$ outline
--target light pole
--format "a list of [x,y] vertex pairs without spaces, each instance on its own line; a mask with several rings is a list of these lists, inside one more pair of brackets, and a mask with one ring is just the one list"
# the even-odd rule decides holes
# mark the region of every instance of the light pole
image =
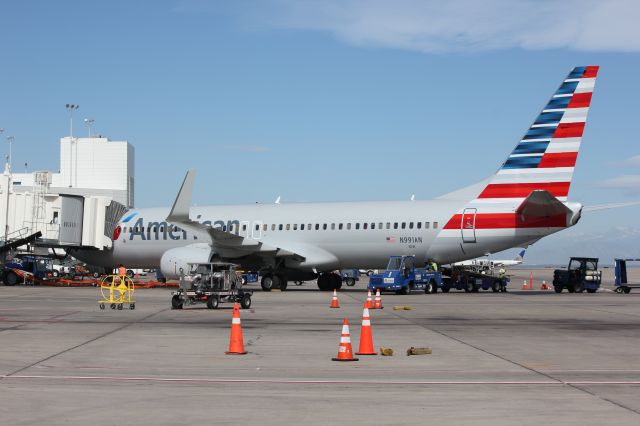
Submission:
[[8,158],[9,170],[11,173],[12,163],[12,145],[15,139],[15,137],[13,136],[9,136],[8,135],[7,140],[9,144],[9,156]]
[[70,160],[69,165],[69,187],[73,186],[73,168],[72,164],[73,162],[73,144],[74,140],[73,135],[73,114],[80,106],[76,104],[66,104],[65,107],[69,113],[70,119],[70,141],[69,152],[70,150],[69,157]]
[[85,118],[84,121],[88,128],[88,135],[90,139],[92,136],[92,126],[95,121],[93,118]]

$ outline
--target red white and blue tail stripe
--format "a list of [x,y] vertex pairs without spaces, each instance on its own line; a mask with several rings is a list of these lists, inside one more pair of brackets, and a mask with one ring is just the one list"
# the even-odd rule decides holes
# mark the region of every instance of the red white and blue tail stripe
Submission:
[[[454,214],[446,224],[443,230],[473,230],[473,238],[468,242],[474,242],[484,236],[513,235],[513,231],[529,229],[529,232],[520,232],[524,238],[545,235],[571,225],[566,214],[542,215],[535,218],[526,218],[516,212],[523,202],[534,191],[546,191],[556,198],[555,203],[566,202],[582,138],[599,67],[595,66],[575,67],[565,79],[506,160],[482,191],[462,209]],[[445,231],[442,236],[449,236]]]
[[566,200],[568,193],[585,125],[599,66],[575,67],[547,104],[489,184],[478,196],[479,200],[514,199],[524,199],[534,190],[546,190],[562,201]]

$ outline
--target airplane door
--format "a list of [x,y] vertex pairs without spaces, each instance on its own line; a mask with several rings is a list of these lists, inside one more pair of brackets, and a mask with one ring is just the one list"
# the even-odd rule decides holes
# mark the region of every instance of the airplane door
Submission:
[[476,215],[477,209],[473,208],[465,208],[462,215],[461,228],[462,239],[463,243],[476,243],[475,226]]
[[250,222],[246,221],[242,221],[240,225],[240,235],[247,238],[251,235],[251,232],[249,228],[250,226]]
[[261,238],[262,226],[262,222],[260,221],[255,221],[253,222],[252,235],[253,239],[257,239],[256,240]]

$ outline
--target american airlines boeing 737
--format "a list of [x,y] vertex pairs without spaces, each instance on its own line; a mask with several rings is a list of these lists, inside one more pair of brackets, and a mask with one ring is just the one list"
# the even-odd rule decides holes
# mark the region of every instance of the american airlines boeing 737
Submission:
[[583,66],[572,70],[495,174],[484,181],[429,201],[415,201],[266,204],[190,207],[194,173],[188,172],[171,209],[155,208],[130,210],[122,216],[113,233],[113,248],[103,251],[78,250],[71,254],[87,263],[109,267],[122,263],[132,268],[159,267],[165,276],[175,279],[188,264],[221,260],[237,263],[243,268],[262,272],[262,289],[286,288],[288,280],[317,279],[319,289],[330,290],[341,286],[341,277],[332,271],[342,268],[382,268],[391,255],[414,255],[420,263],[432,259],[441,264],[458,262],[515,247],[526,247],[543,237],[575,225],[581,217],[583,205],[567,199],[598,70],[598,66]]

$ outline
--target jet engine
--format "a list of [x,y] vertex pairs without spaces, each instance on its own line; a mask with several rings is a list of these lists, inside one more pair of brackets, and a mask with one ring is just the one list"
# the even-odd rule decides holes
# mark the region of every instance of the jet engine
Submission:
[[160,262],[160,270],[165,277],[171,279],[179,279],[181,269],[186,272],[188,271],[188,263],[205,263],[210,261],[214,253],[213,252],[208,244],[194,244],[189,246],[171,249],[166,251],[162,256]]

